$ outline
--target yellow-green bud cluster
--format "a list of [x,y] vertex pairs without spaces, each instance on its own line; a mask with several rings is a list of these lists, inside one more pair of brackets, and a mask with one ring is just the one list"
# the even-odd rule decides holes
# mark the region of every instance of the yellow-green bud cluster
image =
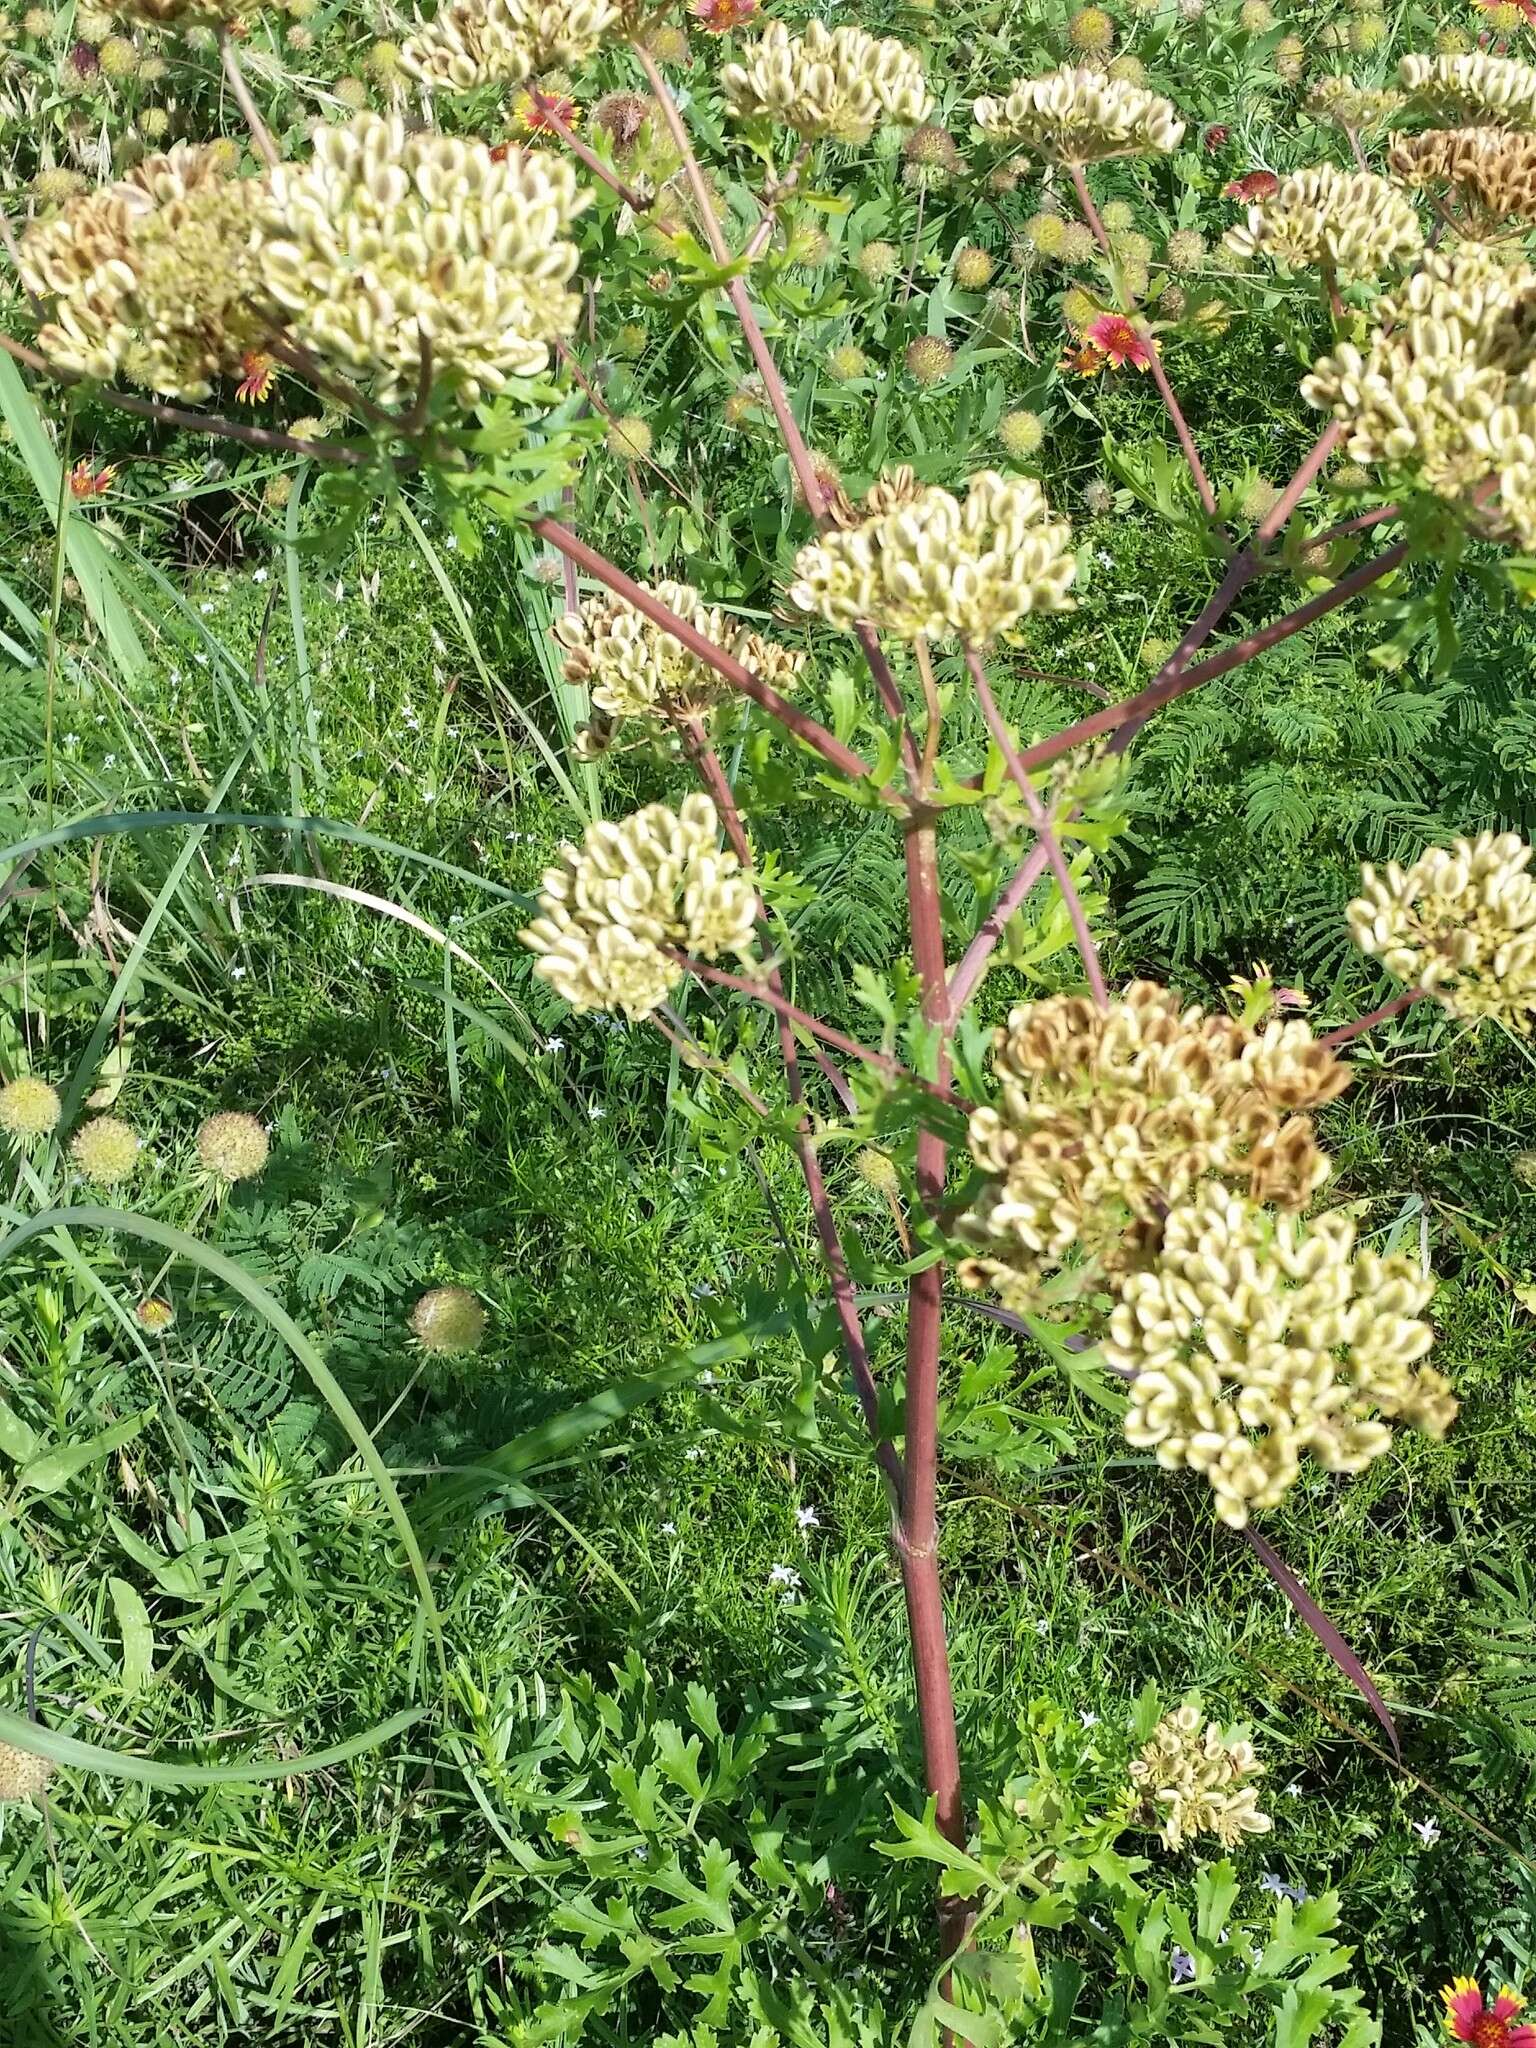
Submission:
[[1536,883],[1528,872],[1533,849],[1514,833],[1484,833],[1474,840],[1456,839],[1449,848],[1430,849],[1410,866],[1362,867],[1362,894],[1348,905],[1347,918],[1354,943],[1403,983],[1424,989],[1454,1015],[1474,1019],[1494,1016],[1518,1033],[1529,1034],[1536,1005]]
[[1285,271],[1327,265],[1341,281],[1373,277],[1414,260],[1423,245],[1423,229],[1412,203],[1396,186],[1369,171],[1345,170],[1326,164],[1282,177],[1277,190],[1250,208],[1246,225],[1229,231],[1224,244],[1233,255],[1246,259],[1263,256]]
[[723,66],[718,79],[730,110],[738,118],[769,117],[808,138],[855,143],[866,142],[883,116],[908,127],[924,121],[931,103],[919,57],[897,39],[877,39],[851,25],[832,30],[813,18],[801,34],[792,34],[783,22],[775,21],[744,51],[743,61]]
[[555,67],[577,65],[593,54],[621,21],[622,10],[608,0],[451,0],[405,42],[398,54],[398,69],[423,83],[462,92],[490,84],[513,85]]
[[1166,1848],[1178,1851],[1190,1838],[1207,1834],[1228,1849],[1237,1847],[1245,1835],[1271,1831],[1272,1819],[1258,1808],[1255,1780],[1264,1773],[1250,1741],[1231,1737],[1214,1721],[1203,1722],[1199,1702],[1190,1701],[1163,1719],[1129,1767],[1132,1790],[1138,1802],[1138,1818],[1158,1831]]
[[1401,58],[1398,82],[1420,111],[1442,112],[1464,117],[1471,114],[1482,124],[1519,128],[1536,126],[1536,68],[1512,58],[1476,51],[1465,54],[1432,56],[1413,54]]
[[[693,717],[731,696],[731,687],[712,666],[623,598],[590,604],[582,614],[567,614],[554,628],[564,653],[564,679],[589,688],[594,706],[614,718]],[[651,593],[701,634],[781,692],[795,686],[805,657],[739,624],[718,606],[708,605],[691,585],[663,580]]]
[[1102,72],[1068,66],[1040,78],[1018,80],[1004,97],[980,97],[972,108],[977,125],[992,139],[1027,147],[1052,160],[1078,164],[1115,157],[1169,153],[1177,147],[1186,127],[1169,101],[1138,86],[1110,79]]

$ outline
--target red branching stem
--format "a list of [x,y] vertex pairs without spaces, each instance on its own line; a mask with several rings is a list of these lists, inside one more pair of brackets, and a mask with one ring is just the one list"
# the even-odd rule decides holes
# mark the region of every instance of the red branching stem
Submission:
[[1401,508],[1395,503],[1390,503],[1340,522],[1313,537],[1308,545],[1315,547],[1326,546],[1399,516]]
[[867,764],[825,727],[790,702],[626,574],[560,522],[545,514],[529,520],[529,528],[618,596],[636,608],[715,670],[719,675],[813,749],[837,772],[858,780],[868,774]]
[[250,132],[254,146],[269,169],[281,163],[281,155],[252,97],[227,30],[221,29],[218,37],[221,65],[227,82]]
[[649,203],[631,187],[584,142],[575,134],[558,112],[556,106],[548,96],[535,90],[529,94],[543,121],[590,172],[617,194],[635,213],[642,214],[648,210]]
[[1331,457],[1344,435],[1344,427],[1333,421],[1321,434],[1269,512],[1260,522],[1255,537],[1255,546],[1264,547],[1281,532],[1306,491]]
[[966,646],[965,658],[987,726],[1023,799],[1065,903],[1094,1002],[1101,1012],[1108,1011],[1108,994],[1097,950],[1082,901],[1052,822],[1021,761],[1018,750],[999,711],[980,659],[973,648]]
[[[1188,425],[1167,376],[1156,337],[1147,335],[1151,373],[1174,429],[1204,509],[1208,516],[1215,516],[1216,499]],[[1119,275],[1111,242],[1093,200],[1081,165],[1073,164],[1068,167],[1080,209],[1110,265],[1113,277]],[[1129,314],[1135,309],[1127,303],[1124,310]]]
[[1377,1025],[1402,1013],[1430,993],[1424,989],[1415,986],[1355,1020],[1324,1035],[1318,1042],[1325,1047],[1333,1048],[1349,1042],[1371,1030]]
[[948,1004],[951,1025],[955,1021],[984,973],[987,963],[1011,918],[1045,871],[1047,858],[1044,840],[1038,840],[997,899],[949,977]]

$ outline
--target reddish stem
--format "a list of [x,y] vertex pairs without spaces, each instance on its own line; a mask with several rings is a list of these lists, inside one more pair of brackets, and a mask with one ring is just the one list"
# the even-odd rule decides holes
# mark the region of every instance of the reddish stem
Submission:
[[254,146],[269,169],[280,165],[281,155],[250,93],[227,29],[220,28],[218,42],[221,64],[227,82],[250,132]]
[[986,965],[1008,922],[1044,872],[1047,864],[1044,841],[1037,841],[985,918],[949,978],[948,993],[949,1018],[952,1025],[985,972]]
[[529,95],[545,122],[561,141],[590,171],[619,196],[637,215],[647,211],[649,203],[627,184],[585,143],[575,134],[557,111],[555,103],[547,96],[535,90]]
[[964,655],[987,726],[1028,809],[1032,822],[1063,897],[1094,1001],[1101,1013],[1108,1010],[1108,994],[1091,929],[1067,861],[1046,810],[1024,769],[1017,749],[996,704],[981,661],[973,649],[967,646]]
[[1347,1043],[1369,1031],[1378,1024],[1397,1016],[1428,995],[1429,991],[1415,986],[1350,1023],[1326,1034],[1317,1042],[1326,1047],[1331,1048]]

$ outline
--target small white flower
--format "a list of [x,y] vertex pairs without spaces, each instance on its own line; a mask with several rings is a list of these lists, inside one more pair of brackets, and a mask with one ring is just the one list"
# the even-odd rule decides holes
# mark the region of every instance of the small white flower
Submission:
[[104,768],[109,769],[116,765],[117,759],[115,752],[110,752],[105,756],[102,764]]
[[1083,1729],[1087,1730],[1099,1725],[1100,1718],[1094,1711],[1084,1709],[1079,1711],[1079,1720]]
[[62,743],[65,748],[73,748],[79,745],[79,735],[72,732],[64,735]]
[[675,1523],[669,1520],[664,1522],[660,1526],[660,1533],[669,1537],[677,1535],[677,1529]]
[[1285,1795],[1293,1798],[1301,1796],[1304,1790],[1303,1782],[1297,1779],[1291,1781],[1284,1788]]
[[785,1597],[790,1597],[800,1588],[801,1580],[799,1572],[786,1564],[776,1564],[770,1571],[768,1578],[769,1585],[782,1591]]
[[169,681],[173,684],[178,684],[182,678],[182,673],[179,668],[172,668],[169,672]]
[[565,1049],[565,1040],[556,1036],[552,1036],[545,1041],[543,1050],[548,1053],[557,1054]]
[[1412,1831],[1416,1833],[1425,1846],[1431,1846],[1440,1839],[1442,1831],[1433,1819],[1427,1819],[1412,1823]]
[[605,1115],[605,1107],[600,1103],[594,1102],[589,1105],[588,1115],[590,1119],[594,1121],[602,1119]]
[[705,1369],[699,1374],[699,1385],[712,1388],[716,1383],[715,1376],[711,1370]]
[[244,965],[236,964],[231,966],[229,971],[231,980],[238,980],[246,976],[247,970]]
[[339,602],[345,598],[345,586],[343,580],[338,579],[333,592],[334,599]]
[[211,615],[215,609],[214,603],[205,600],[200,604],[199,609],[204,616]]
[[252,573],[252,582],[261,586],[267,582],[269,573],[265,567],[259,567]]
[[796,1517],[797,1525],[802,1531],[812,1529],[820,1526],[818,1513],[813,1506],[801,1506],[796,1511]]
[[421,793],[421,801],[425,804],[430,805],[436,801],[436,792],[431,790],[423,790]]
[[1037,1636],[1044,1638],[1049,1632],[1051,1624],[1048,1618],[1041,1618],[1034,1624]]
[[690,1462],[696,1462],[703,1458],[702,1448],[698,1446],[690,1446],[685,1449],[684,1455],[686,1460]]

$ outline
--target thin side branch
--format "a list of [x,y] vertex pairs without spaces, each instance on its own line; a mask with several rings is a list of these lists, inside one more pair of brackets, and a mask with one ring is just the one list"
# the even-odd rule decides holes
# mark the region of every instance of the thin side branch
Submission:
[[218,36],[221,66],[232,93],[249,130],[255,149],[269,168],[274,168],[282,162],[281,154],[252,97],[227,29],[221,28]]

